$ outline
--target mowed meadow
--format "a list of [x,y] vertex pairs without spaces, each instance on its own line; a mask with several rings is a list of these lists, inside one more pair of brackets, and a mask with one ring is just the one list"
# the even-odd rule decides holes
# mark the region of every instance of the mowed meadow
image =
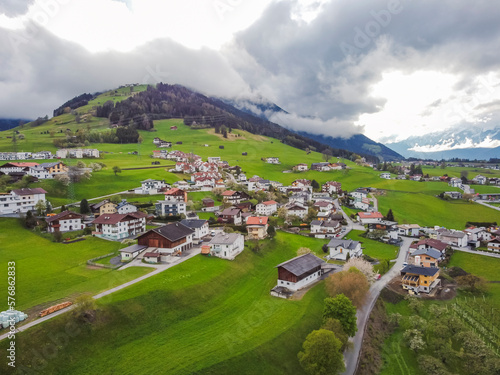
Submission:
[[[47,359],[39,374],[69,374],[112,373],[126,374],[253,373],[303,373],[296,357],[306,334],[322,325],[323,300],[326,296],[323,282],[314,286],[299,300],[287,300],[271,297],[269,291],[276,283],[277,274],[276,265],[295,256],[298,248],[305,245],[320,255],[323,241],[279,232],[274,239],[262,241],[262,249],[258,252],[251,251],[251,244],[233,261],[197,256],[159,274],[99,300],[96,320],[92,325],[80,324],[77,335],[58,351],[57,355]],[[17,336],[18,362],[26,366],[35,365],[32,349],[45,347],[50,344],[50,336],[64,330],[67,316],[61,316]],[[5,370],[5,363],[0,363],[0,371]],[[0,346],[3,350],[7,343],[1,342]]]

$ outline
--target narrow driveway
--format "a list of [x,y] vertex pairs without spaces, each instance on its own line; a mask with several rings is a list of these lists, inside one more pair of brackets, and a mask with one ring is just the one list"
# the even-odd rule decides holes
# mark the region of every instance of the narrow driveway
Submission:
[[487,201],[480,200],[476,200],[475,202],[482,205],[487,207],[490,208],[500,211],[500,207],[493,206],[487,203]]
[[[155,270],[138,278],[105,291],[92,297],[95,299],[99,299],[103,297],[125,288],[162,272],[195,256],[201,253],[201,248],[197,247],[186,251],[187,255],[177,258],[178,260],[168,264],[162,264],[156,265]],[[71,306],[30,322],[17,328],[15,332],[22,332],[36,325],[69,311],[73,309],[73,304]],[[0,335],[0,341],[8,337],[8,332]],[[142,263],[139,263],[140,266],[146,266]]]
[[357,314],[357,326],[358,330],[353,339],[353,348],[344,353],[344,357],[346,368],[344,375],[352,375],[355,373],[359,360],[360,353],[366,326],[366,324],[374,305],[380,293],[393,278],[397,276],[404,263],[406,260],[410,244],[411,244],[414,239],[410,238],[403,238],[403,242],[401,244],[398,256],[394,265],[388,272],[371,286],[366,300],[362,308],[358,309]]

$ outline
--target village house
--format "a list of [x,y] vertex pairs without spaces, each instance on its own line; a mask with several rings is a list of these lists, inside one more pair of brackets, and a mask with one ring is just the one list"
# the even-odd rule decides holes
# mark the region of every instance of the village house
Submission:
[[165,198],[165,200],[170,201],[187,202],[187,192],[181,189],[177,188],[172,188],[164,192]]
[[497,238],[494,238],[489,241],[488,240],[487,248],[488,250],[498,252],[500,251],[500,237],[495,237]]
[[207,220],[193,219],[185,219],[180,222],[180,223],[193,230],[193,239],[195,240],[199,240],[205,237],[209,234],[209,225]]
[[397,222],[384,220],[381,220],[381,221],[373,223],[368,223],[368,228],[369,232],[378,231],[382,231],[386,232],[390,239],[398,239],[399,232],[398,231]]
[[302,163],[295,165],[292,169],[296,171],[307,171],[308,169],[308,165],[303,163]]
[[452,199],[462,199],[462,193],[460,192],[454,191],[450,191],[448,192],[444,192],[443,195],[448,197]]
[[166,150],[153,150],[153,158],[156,158],[167,159],[168,153],[168,151]]
[[162,217],[169,216],[178,216],[184,214],[186,214],[187,210],[187,205],[185,201],[181,198],[177,196],[173,196],[165,195],[165,200],[161,201],[157,201],[155,205],[155,214]]
[[311,189],[311,180],[303,179],[298,179],[294,181],[293,181],[291,185],[294,187],[296,187],[306,189]]
[[291,259],[276,266],[278,270],[278,277],[277,286],[271,291],[271,295],[280,296],[284,289],[291,291],[297,291],[319,280],[323,274],[322,265],[326,262],[311,253],[308,253]]
[[363,255],[360,241],[347,240],[343,239],[331,239],[327,246],[329,250],[329,258],[336,260],[347,260],[348,254],[350,258],[355,257],[359,257]]
[[267,159],[266,157],[266,162],[270,164],[280,164],[279,158],[277,157],[268,157]]
[[149,248],[156,248],[158,253],[160,253],[162,261],[166,261],[168,256],[176,253],[180,253],[193,247],[193,241],[194,231],[186,226],[178,222],[174,222],[158,228],[154,228],[137,237],[138,243],[140,245],[146,246]]
[[359,220],[361,224],[366,225],[364,224],[376,223],[382,221],[383,217],[383,215],[379,212],[357,212],[358,220]]
[[408,256],[409,263],[417,266],[430,267],[437,267],[439,262],[443,256],[441,252],[435,249],[431,248],[421,249],[416,250]]
[[51,233],[60,232],[64,232],[80,230],[84,229],[85,226],[82,222],[83,215],[67,210],[53,216],[48,216],[45,220],[47,224],[47,232]]
[[218,222],[223,223],[229,224],[240,225],[242,224],[242,213],[240,209],[236,208],[225,208],[220,214],[218,218]]
[[59,160],[59,158],[65,159],[63,158],[99,158],[100,154],[98,150],[96,149],[60,149],[56,151],[56,156]]
[[116,207],[117,205],[109,200],[110,199],[106,199],[102,201],[94,204],[90,204],[89,207],[92,213],[93,213],[96,218],[101,215],[104,214],[110,214],[115,213],[117,212]]
[[0,214],[25,213],[29,211],[34,211],[36,204],[40,201],[45,201],[45,194],[47,193],[44,189],[40,188],[23,188],[21,189],[15,189],[8,193],[0,193]]
[[410,253],[413,253],[415,250],[420,249],[427,249],[432,248],[437,250],[444,254],[446,250],[449,245],[447,243],[440,241],[436,239],[428,238],[427,238],[410,245]]
[[64,163],[60,162],[51,162],[49,163],[42,163],[38,166],[42,168],[44,168],[53,178],[55,175],[67,173],[69,169]]
[[461,231],[453,231],[442,228],[437,230],[437,240],[447,243],[451,245],[459,247],[463,247],[467,246],[467,234]]
[[168,188],[168,184],[163,180],[159,180],[147,179],[148,180],[141,181],[141,188],[135,189],[135,193],[147,195],[148,194],[152,195],[157,194],[164,190],[166,188]]
[[322,185],[322,191],[331,194],[340,194],[342,190],[341,187],[341,183],[339,182],[333,181],[329,181]]
[[128,203],[126,199],[122,199],[122,201],[121,202],[117,204],[115,208],[117,213],[122,214],[134,212],[137,212],[137,207],[129,203]]
[[251,197],[246,193],[242,191],[237,191],[227,190],[222,193],[222,195],[223,201],[228,203],[235,204],[241,203],[243,200],[247,200]]
[[368,190],[364,189],[357,189],[349,194],[350,196],[350,202],[354,207],[354,208],[366,211],[370,208],[370,201],[368,198]]
[[408,265],[401,270],[402,281],[402,285],[403,289],[407,290],[412,293],[417,293],[421,292],[430,293],[434,288],[440,284],[439,275],[440,269],[436,267],[425,267],[413,265]]
[[140,253],[146,249],[147,249],[147,246],[146,246],[135,244],[132,245],[127,247],[119,250],[119,251],[121,255],[121,262],[128,262],[132,260],[137,257]]
[[387,172],[382,173],[380,174],[380,178],[385,179],[391,179],[391,174]]
[[485,229],[486,228],[478,228],[472,227],[464,230],[464,231],[468,236],[468,241],[476,242],[479,241],[488,241],[492,239],[492,234]]
[[244,250],[244,236],[238,233],[217,233],[208,244],[211,255],[221,258],[226,259],[232,260]]
[[313,220],[311,223],[311,234],[317,234],[326,235],[322,237],[334,236],[339,234],[342,228],[341,223],[337,220],[325,220]]
[[319,201],[318,201],[313,204],[313,208],[321,212],[331,212],[335,207],[333,203],[328,201],[321,200]]
[[247,230],[249,239],[255,239],[259,240],[267,237],[268,223],[268,216],[249,216],[246,221]]
[[459,178],[451,178],[449,181],[448,185],[452,187],[463,188],[463,184],[461,179]]
[[471,181],[472,183],[480,185],[485,185],[487,180],[487,178],[485,176],[481,175],[476,175]]
[[277,210],[277,202],[273,200],[269,201],[265,201],[257,204],[256,207],[256,212],[258,215],[269,216],[273,215]]
[[121,240],[128,237],[134,236],[145,231],[146,227],[146,214],[140,211],[124,214],[113,213],[109,214],[101,214],[91,223],[94,224],[96,229],[93,233],[95,236],[112,240]]
[[307,216],[308,212],[307,208],[298,203],[293,203],[286,206],[285,206],[287,210],[287,215],[290,216],[296,216],[303,220]]
[[208,157],[207,161],[209,162],[207,163],[217,163],[221,161],[221,157],[219,156],[215,157]]
[[421,227],[417,224],[400,224],[402,225],[397,225],[399,233],[400,236],[417,237],[419,236],[420,231]]
[[32,162],[9,162],[0,166],[0,172],[7,174],[18,172],[26,172],[32,167],[38,167],[40,163]]
[[326,162],[322,162],[318,163],[312,163],[311,166],[311,170],[322,171],[328,171],[332,168],[330,168],[330,163]]

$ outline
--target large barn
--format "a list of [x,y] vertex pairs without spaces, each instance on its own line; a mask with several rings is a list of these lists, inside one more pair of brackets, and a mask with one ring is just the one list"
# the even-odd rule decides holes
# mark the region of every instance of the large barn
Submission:
[[186,250],[192,248],[193,244],[192,239],[193,241],[194,230],[178,222],[172,223],[159,228],[152,229],[138,237],[138,244],[159,249],[161,253],[168,253],[181,252]]
[[322,274],[322,265],[326,262],[311,253],[309,253],[294,258],[276,266],[278,269],[278,287],[283,287],[292,291],[296,291],[314,282],[320,278]]

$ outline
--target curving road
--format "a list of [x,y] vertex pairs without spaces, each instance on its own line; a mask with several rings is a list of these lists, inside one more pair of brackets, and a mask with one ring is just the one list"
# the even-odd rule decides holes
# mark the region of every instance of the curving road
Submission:
[[403,238],[403,242],[401,244],[398,256],[394,265],[383,277],[372,285],[369,291],[367,299],[362,308],[357,310],[357,326],[358,330],[352,341],[353,343],[353,348],[344,353],[344,359],[346,367],[346,371],[342,374],[347,375],[353,375],[356,371],[359,360],[366,324],[374,305],[381,291],[394,277],[398,275],[401,268],[406,260],[410,244],[415,240],[412,238]]

